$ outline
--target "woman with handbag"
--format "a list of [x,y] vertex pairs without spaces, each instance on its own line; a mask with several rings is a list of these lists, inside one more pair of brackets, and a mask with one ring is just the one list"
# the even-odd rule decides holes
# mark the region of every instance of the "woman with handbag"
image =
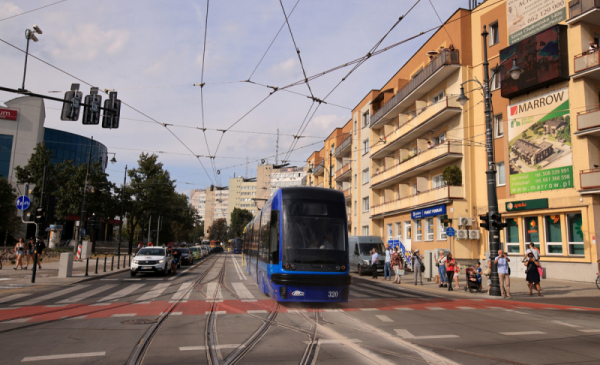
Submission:
[[453,291],[452,284],[456,266],[456,261],[453,257],[451,253],[449,253],[446,260],[446,271],[448,287],[448,291]]
[[402,265],[402,261],[401,256],[400,256],[398,247],[395,247],[394,251],[391,256],[391,263],[393,270],[395,274],[395,278],[394,283],[401,284],[401,277],[400,272]]
[[524,265],[527,266],[526,273],[526,280],[528,284],[530,292],[529,294],[531,297],[533,288],[535,286],[538,292],[538,296],[542,296],[541,292],[540,281],[540,274],[538,270],[540,266],[539,261],[536,260],[533,253],[529,251],[528,256],[528,260]]
[[[459,279],[460,267],[461,266],[457,265],[455,267],[454,281],[456,285],[455,284],[455,289],[459,289]],[[452,285],[452,283],[449,284]]]
[[422,261],[423,257],[419,254],[419,249],[416,249],[413,254],[412,257],[412,264],[413,270],[415,274],[414,281],[414,285],[417,285],[418,279],[419,277],[420,279],[420,284],[423,285],[423,282],[422,273],[424,270],[424,266]]
[[438,273],[440,282],[438,286],[439,287],[447,287],[446,265],[446,259],[444,251],[439,251],[439,254],[436,266],[438,266]]

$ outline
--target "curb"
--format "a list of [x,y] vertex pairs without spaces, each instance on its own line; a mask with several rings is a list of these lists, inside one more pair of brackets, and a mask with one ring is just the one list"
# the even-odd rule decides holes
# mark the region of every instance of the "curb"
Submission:
[[121,273],[125,271],[129,271],[129,268],[123,268],[118,270],[114,270],[113,272],[109,272],[92,276],[84,277],[69,284],[67,285],[69,285],[77,283],[85,282],[93,280],[107,277]]

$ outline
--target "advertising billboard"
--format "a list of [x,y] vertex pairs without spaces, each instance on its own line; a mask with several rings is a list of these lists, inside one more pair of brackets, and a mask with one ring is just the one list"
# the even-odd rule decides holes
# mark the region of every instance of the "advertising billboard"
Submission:
[[[548,85],[568,79],[568,47],[566,43],[567,39],[567,26],[556,25],[519,42],[500,51],[500,60],[504,62],[501,72],[501,96],[507,98],[511,98],[525,93],[537,88]],[[511,78],[507,71],[512,67],[513,59],[516,55],[517,64],[523,71],[517,81]]]
[[508,0],[506,4],[507,8],[507,22],[508,40],[510,46],[522,40],[547,28],[567,19],[567,8],[566,0]]
[[549,190],[569,188],[573,187],[573,176],[572,155],[568,87],[555,91],[508,106],[508,132],[510,181],[510,193],[515,194]]

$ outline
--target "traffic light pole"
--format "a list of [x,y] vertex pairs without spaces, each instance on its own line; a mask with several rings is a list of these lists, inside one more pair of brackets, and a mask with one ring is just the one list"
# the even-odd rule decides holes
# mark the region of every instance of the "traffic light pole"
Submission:
[[[34,246],[34,250],[33,265],[31,283],[35,283],[36,273],[38,265],[38,253]],[[47,165],[44,166],[43,175],[42,186],[40,198],[40,205],[43,209],[43,203],[45,187],[46,175],[47,169]],[[36,239],[34,245],[37,244],[41,236],[40,231],[40,224],[36,224]]]
[[[88,180],[89,170],[91,162],[92,153],[93,139],[93,135],[90,140],[90,144],[88,158],[84,188],[83,195],[81,211],[80,216],[79,234],[78,241],[78,246],[82,244],[83,232],[83,228],[85,219],[86,211],[86,197]],[[78,249],[75,247],[75,251]]]
[[[122,230],[124,213],[124,194],[126,181],[127,171],[127,164],[125,167],[124,183],[123,184],[121,198],[121,211],[119,228],[119,232],[118,247],[117,256],[120,257],[121,247]],[[128,253],[131,255],[132,251]]]

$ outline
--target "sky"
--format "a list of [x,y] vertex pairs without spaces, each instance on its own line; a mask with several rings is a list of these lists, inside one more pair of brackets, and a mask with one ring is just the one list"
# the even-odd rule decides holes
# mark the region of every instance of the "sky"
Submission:
[[[277,132],[279,128],[279,163],[284,158],[293,166],[303,166],[311,153],[322,148],[324,139],[337,127],[341,127],[351,119],[351,111],[371,89],[380,89],[433,33],[424,35],[367,60],[332,92],[314,114],[309,113],[308,125],[292,151],[286,156],[313,102],[309,95],[322,100],[349,71],[350,66],[309,81],[310,90],[305,83],[275,92],[266,86],[282,87],[304,79],[303,67],[308,77],[364,56],[416,2],[415,7],[389,34],[378,49],[398,42],[441,24],[433,8],[444,21],[460,7],[468,7],[468,0],[280,0],[225,0],[208,2],[204,1],[110,0],[48,0],[0,1],[0,50],[0,86],[18,89],[22,84],[24,53],[4,42],[25,50],[25,30],[37,24],[43,32],[36,43],[30,42],[30,53],[55,67],[50,66],[30,57],[27,68],[26,89],[32,92],[61,98],[73,83],[79,83],[84,95],[89,94],[89,86],[76,78],[97,87],[116,91],[123,104],[119,129],[109,130],[100,126],[60,120],[61,103],[47,100],[45,126],[95,138],[115,154],[118,162],[107,166],[110,180],[122,185],[124,167],[135,168],[141,152],[155,153],[177,183],[177,191],[189,194],[191,189],[202,189],[212,184],[226,186],[229,178],[246,174],[246,158],[249,178],[254,176],[259,162],[275,163]],[[0,105],[18,95],[0,91]],[[282,4],[288,17],[292,36],[286,24]],[[296,48],[302,60],[302,69]]]

